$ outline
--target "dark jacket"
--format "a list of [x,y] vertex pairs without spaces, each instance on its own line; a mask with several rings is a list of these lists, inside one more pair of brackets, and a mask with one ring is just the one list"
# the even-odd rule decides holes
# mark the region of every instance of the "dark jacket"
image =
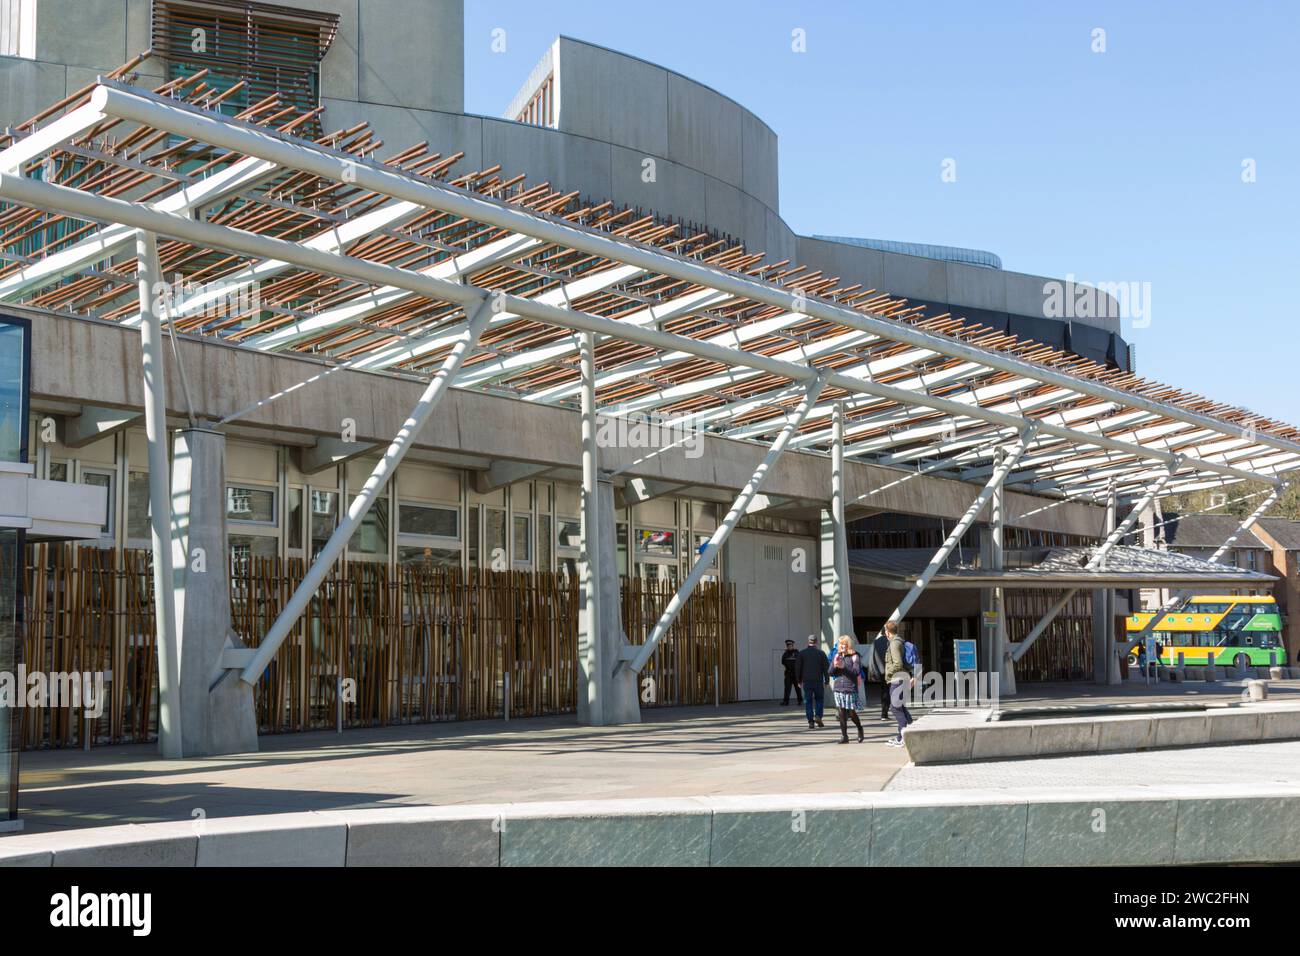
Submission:
[[855,652],[848,655],[837,655],[834,667],[830,668],[830,674],[834,679],[832,683],[833,690],[842,693],[855,693],[857,689],[857,684],[861,671],[861,656]]
[[781,663],[786,674],[792,678],[796,675],[798,652],[794,649],[788,649],[782,654]]
[[815,646],[809,646],[798,652],[796,666],[796,679],[804,683],[820,681],[824,683],[829,671],[829,662],[825,653]]
[[873,642],[871,653],[867,668],[867,679],[876,682],[884,682],[885,678],[886,657],[889,643],[889,639],[881,632]]

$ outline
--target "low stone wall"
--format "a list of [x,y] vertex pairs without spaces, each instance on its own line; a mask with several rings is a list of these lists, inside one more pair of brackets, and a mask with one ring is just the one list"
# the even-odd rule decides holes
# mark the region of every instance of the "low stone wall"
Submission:
[[939,711],[927,715],[905,731],[904,739],[910,759],[917,765],[969,761],[1068,755],[1300,739],[1300,701],[1210,705],[1205,711],[1167,712],[1118,711],[1111,715],[993,721],[989,709]]
[[735,796],[442,807],[409,807],[301,813],[115,827],[0,838],[0,866],[741,866],[1147,865],[1300,862],[1300,785],[1267,787],[1212,786],[1058,791],[966,791]]

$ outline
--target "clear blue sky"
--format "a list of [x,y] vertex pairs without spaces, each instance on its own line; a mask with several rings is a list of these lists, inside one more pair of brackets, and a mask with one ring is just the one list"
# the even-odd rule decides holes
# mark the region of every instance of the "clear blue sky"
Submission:
[[[843,234],[969,246],[997,252],[1008,270],[1091,281],[1151,283],[1151,324],[1123,331],[1137,346],[1140,373],[1300,425],[1295,288],[1300,254],[1300,2],[825,2],[623,2],[471,0],[466,4],[466,110],[499,116],[553,38],[562,33],[645,58],[712,86],[759,114],[779,136],[781,214],[797,233]],[[791,52],[791,30],[806,30],[807,53]],[[491,52],[492,29],[506,29],[506,53]],[[940,164],[955,158],[957,182],[941,182]],[[1106,53],[1092,53],[1092,30],[1106,30]],[[1256,161],[1257,182],[1242,183],[1242,160]]]

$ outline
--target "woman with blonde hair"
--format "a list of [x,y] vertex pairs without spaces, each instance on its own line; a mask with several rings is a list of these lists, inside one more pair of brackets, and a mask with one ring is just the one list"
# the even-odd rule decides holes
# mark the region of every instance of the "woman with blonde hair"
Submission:
[[830,673],[833,680],[832,687],[841,733],[840,744],[848,742],[847,724],[850,719],[858,729],[858,743],[864,740],[863,728],[857,712],[861,705],[858,694],[858,684],[862,671],[861,658],[854,646],[853,637],[843,634],[837,641],[837,649]]

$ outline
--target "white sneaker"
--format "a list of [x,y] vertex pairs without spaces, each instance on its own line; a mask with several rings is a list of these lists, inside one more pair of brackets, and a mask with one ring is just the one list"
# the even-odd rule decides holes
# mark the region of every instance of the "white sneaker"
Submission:
[[896,738],[891,738],[885,741],[887,746],[896,747],[903,747],[903,740]]

